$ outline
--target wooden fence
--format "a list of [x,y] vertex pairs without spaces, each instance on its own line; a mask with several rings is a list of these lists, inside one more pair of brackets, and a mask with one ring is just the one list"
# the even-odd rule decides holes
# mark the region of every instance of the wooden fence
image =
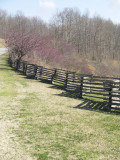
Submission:
[[[91,99],[97,101],[102,101],[107,103],[108,105],[108,109],[113,110],[120,110],[120,78],[108,77],[97,76],[85,74],[80,74],[73,72],[65,70],[55,68],[51,69],[40,66],[33,64],[29,64],[29,63],[25,61],[21,61],[18,68],[24,73],[27,77],[32,78],[39,80],[44,80],[50,83],[58,85],[70,92],[74,92],[79,98],[84,98]],[[11,66],[15,68],[16,68],[16,64],[14,62],[14,65],[10,59],[9,61]]]

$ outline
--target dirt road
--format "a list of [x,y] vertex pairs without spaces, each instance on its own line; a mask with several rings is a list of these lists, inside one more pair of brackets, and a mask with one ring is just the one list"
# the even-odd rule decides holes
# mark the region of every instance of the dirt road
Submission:
[[[20,122],[19,118],[17,118],[17,112],[13,109],[17,109],[18,106],[17,101],[19,101],[18,99],[19,95],[15,86],[14,88],[12,84],[14,83],[14,87],[15,85],[15,81],[13,81],[13,80],[15,77],[13,78],[13,72],[11,71],[9,67],[6,63],[5,56],[7,55],[1,55],[1,54],[6,53],[7,49],[3,48],[0,48],[0,156],[0,160],[35,160],[23,149],[22,145],[23,146],[19,141],[19,140],[15,133],[14,135],[15,130],[16,130],[19,128]],[[14,78],[11,80],[9,79]],[[9,84],[9,85],[7,84],[8,82]],[[10,107],[12,106],[13,108]],[[15,106],[16,104],[16,108]]]
[[7,48],[0,48],[0,55],[6,53],[7,52]]

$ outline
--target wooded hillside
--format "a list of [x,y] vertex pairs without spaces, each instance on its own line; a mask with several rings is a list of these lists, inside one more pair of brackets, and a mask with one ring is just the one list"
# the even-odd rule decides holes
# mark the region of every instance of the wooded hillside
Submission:
[[[12,43],[9,47],[16,49],[15,44],[18,47],[20,52],[25,52],[21,58],[39,64],[43,63],[52,67],[57,67],[61,68],[70,69],[82,73],[90,73],[98,75],[103,75],[120,76],[120,24],[115,24],[110,20],[106,20],[98,16],[90,18],[88,12],[82,15],[78,10],[74,9],[69,9],[67,8],[62,11],[55,14],[51,20],[51,21],[48,25],[42,20],[36,17],[30,18],[25,17],[21,12],[17,13],[14,17],[8,14],[4,11],[0,9],[0,37],[10,41],[11,37],[14,37]],[[21,50],[19,45],[16,40],[20,40],[23,45],[25,40],[26,36],[30,38],[33,45],[36,45],[30,50]],[[30,42],[28,46],[29,48],[31,43]],[[20,56],[16,57],[16,59]]]

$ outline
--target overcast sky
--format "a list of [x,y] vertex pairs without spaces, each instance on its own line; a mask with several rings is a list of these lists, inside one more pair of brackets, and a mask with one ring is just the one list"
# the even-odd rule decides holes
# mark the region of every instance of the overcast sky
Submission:
[[47,22],[49,22],[50,19],[54,13],[56,13],[57,10],[61,10],[64,8],[68,7],[73,8],[77,8],[80,10],[81,14],[85,13],[86,10],[90,10],[89,11],[90,16],[98,15],[106,19],[110,19],[114,22],[116,23],[120,23],[120,0],[0,0],[0,8],[5,10],[12,14],[14,14],[18,11],[22,11],[25,15],[31,17],[31,16],[35,16],[40,17]]

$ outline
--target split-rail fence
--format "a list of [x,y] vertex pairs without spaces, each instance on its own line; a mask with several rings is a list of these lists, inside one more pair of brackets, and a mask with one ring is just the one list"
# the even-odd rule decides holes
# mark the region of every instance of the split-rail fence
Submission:
[[[108,104],[107,107],[107,109],[112,110],[120,110],[120,78],[108,77],[101,76],[97,76],[90,74],[80,74],[75,72],[59,69],[55,68],[51,69],[40,66],[33,64],[31,64],[25,61],[21,61],[19,64],[18,69],[24,73],[27,77],[36,79],[37,80],[44,80],[47,82],[58,85],[70,92],[74,92],[79,98],[86,98],[91,99],[97,101],[102,101],[106,104]],[[17,63],[13,63],[11,59],[9,59],[10,66],[16,68]]]

